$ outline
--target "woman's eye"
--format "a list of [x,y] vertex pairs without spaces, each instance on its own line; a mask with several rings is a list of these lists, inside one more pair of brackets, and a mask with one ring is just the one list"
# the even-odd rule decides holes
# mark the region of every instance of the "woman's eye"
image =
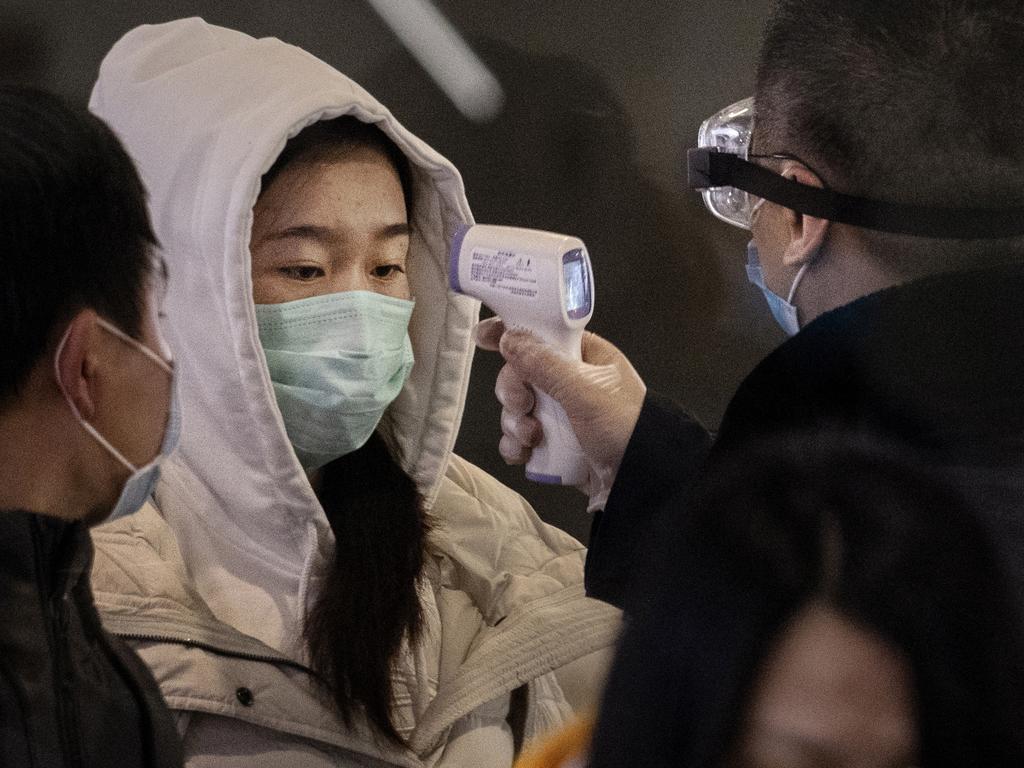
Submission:
[[389,264],[376,267],[372,270],[373,276],[377,278],[388,278],[404,272],[403,266],[399,264]]
[[307,281],[321,277],[325,274],[322,268],[315,266],[303,265],[305,266],[298,266],[282,267],[279,271],[287,277],[298,280]]

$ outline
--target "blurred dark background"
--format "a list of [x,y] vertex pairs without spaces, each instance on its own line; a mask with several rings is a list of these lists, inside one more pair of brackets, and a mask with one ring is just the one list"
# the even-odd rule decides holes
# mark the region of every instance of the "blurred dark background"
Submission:
[[[0,79],[41,84],[84,104],[104,54],[123,33],[138,25],[194,15],[257,36],[275,36],[305,48],[361,83],[411,129],[460,166],[477,221],[550,229],[578,235],[587,243],[594,264],[597,292],[592,329],[612,340],[627,354],[649,386],[684,402],[708,427],[715,428],[731,394],[745,373],[781,338],[758,292],[747,285],[743,266],[746,234],[710,217],[696,193],[685,189],[685,149],[694,144],[700,122],[719,108],[751,93],[759,32],[769,0],[728,3],[711,0],[601,0],[597,3],[560,0],[437,0],[436,4],[501,81],[506,99],[502,113],[483,125],[462,117],[368,4],[352,0],[285,3],[266,0],[133,0],[18,2],[0,0]],[[545,519],[586,540],[589,525],[583,497],[573,490],[527,484],[520,468],[506,468],[497,453],[499,409],[491,391],[500,362],[495,354],[479,353],[457,451],[526,495]]]

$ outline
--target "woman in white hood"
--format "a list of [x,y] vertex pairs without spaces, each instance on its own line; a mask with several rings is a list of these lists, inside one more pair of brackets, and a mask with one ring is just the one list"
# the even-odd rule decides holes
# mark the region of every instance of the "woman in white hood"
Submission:
[[468,381],[478,304],[447,291],[447,251],[456,228],[472,220],[458,172],[356,84],[299,48],[190,20],[135,29],[116,44],[102,64],[90,106],[122,139],[150,192],[153,219],[170,273],[166,329],[180,372],[183,426],[179,452],[167,462],[152,507],[97,532],[94,589],[107,628],[135,643],[177,716],[190,766],[508,766],[522,744],[571,714],[558,674],[588,666],[595,686],[601,671],[594,654],[612,645],[618,627],[615,610],[582,596],[583,546],[539,520],[525,500],[452,453]]

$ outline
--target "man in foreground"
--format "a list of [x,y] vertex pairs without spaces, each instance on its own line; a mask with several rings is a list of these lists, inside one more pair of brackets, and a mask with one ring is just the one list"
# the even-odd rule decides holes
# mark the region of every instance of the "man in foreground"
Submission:
[[134,654],[101,629],[88,578],[92,555],[87,525],[137,510],[151,491],[160,458],[172,445],[178,422],[171,408],[172,367],[156,323],[161,271],[154,261],[155,240],[150,227],[142,183],[119,142],[101,121],[43,91],[6,86],[0,89],[0,357],[0,600],[5,615],[0,623],[0,752],[4,766],[177,766],[182,756],[174,727],[151,676]]

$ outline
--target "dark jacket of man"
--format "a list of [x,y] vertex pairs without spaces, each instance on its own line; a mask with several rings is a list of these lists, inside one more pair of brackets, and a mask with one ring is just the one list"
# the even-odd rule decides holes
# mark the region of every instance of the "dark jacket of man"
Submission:
[[[1024,613],[1024,263],[1001,266],[935,276],[872,294],[819,317],[763,360],[745,380],[728,407],[713,451],[770,431],[835,426],[885,433],[924,452],[929,461],[941,467],[981,512],[1003,557]],[[588,594],[629,609],[629,583],[649,558],[651,544],[666,538],[659,526],[675,527],[686,512],[686,492],[712,443],[703,428],[670,402],[652,393],[645,403],[605,510],[594,519],[587,563]]]
[[0,511],[0,602],[4,613],[0,628],[0,765],[23,768],[172,767],[183,764],[178,735],[151,676],[138,658],[119,641],[103,631],[93,602],[89,579],[93,545],[84,525],[17,511]]

